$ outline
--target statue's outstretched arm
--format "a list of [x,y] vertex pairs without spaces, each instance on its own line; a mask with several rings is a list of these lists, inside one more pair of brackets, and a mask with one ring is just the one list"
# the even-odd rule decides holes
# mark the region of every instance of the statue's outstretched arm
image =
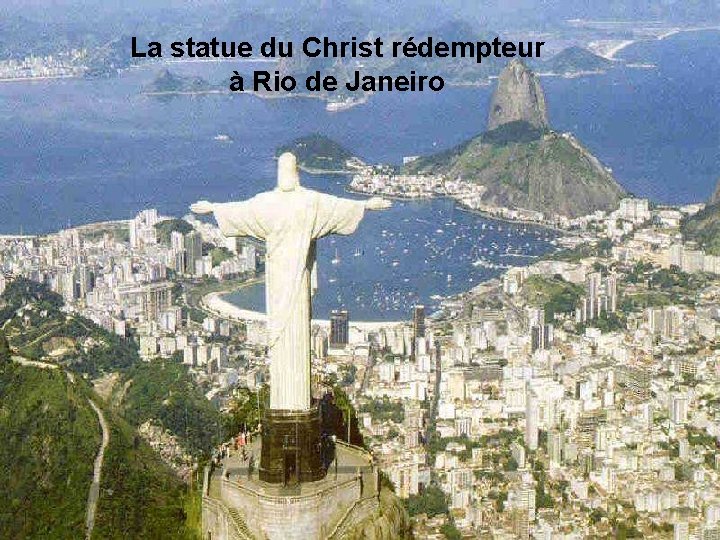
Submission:
[[204,214],[208,214],[213,213],[214,209],[214,204],[206,200],[202,200],[195,203],[190,206],[190,210],[194,213],[203,215]]

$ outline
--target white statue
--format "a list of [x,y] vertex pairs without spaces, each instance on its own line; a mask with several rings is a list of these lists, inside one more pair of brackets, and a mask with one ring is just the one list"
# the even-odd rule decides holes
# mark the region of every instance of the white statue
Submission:
[[350,235],[355,231],[366,210],[378,210],[390,207],[390,202],[378,197],[360,201],[340,198],[300,187],[295,155],[285,152],[278,161],[278,186],[275,190],[261,193],[246,201],[219,204],[201,201],[192,205],[191,210],[199,215],[213,213],[223,234],[230,237],[247,236],[266,241],[266,299],[270,356],[271,391],[270,408],[276,410],[309,410],[311,405],[310,346],[311,296],[316,288],[316,240],[330,234]]

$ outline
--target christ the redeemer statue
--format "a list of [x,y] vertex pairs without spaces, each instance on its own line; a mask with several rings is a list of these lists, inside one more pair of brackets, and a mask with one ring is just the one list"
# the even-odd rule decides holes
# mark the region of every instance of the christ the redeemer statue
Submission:
[[331,234],[349,235],[355,231],[367,210],[387,209],[391,203],[378,197],[363,201],[340,198],[301,187],[295,156],[285,152],[278,161],[278,185],[276,189],[259,194],[246,201],[219,204],[201,201],[191,205],[191,211],[200,214],[213,213],[223,234],[229,237],[250,236],[266,242],[266,298],[270,359],[271,388],[270,408],[274,410],[305,411],[311,408],[310,348],[311,296],[316,288],[316,240]]

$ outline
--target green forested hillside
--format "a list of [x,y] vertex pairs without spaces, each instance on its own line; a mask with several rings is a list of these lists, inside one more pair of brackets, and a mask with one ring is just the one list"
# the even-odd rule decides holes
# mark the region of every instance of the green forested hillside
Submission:
[[577,46],[573,46],[563,50],[548,60],[540,64],[541,68],[556,73],[570,73],[588,71],[601,71],[613,67],[614,62],[597,55],[586,49]]
[[445,152],[420,158],[406,167],[407,172],[439,174],[451,179],[459,178],[485,186],[484,201],[495,206],[517,207],[573,217],[589,214],[597,210],[613,210],[624,192],[611,175],[594,157],[573,138],[553,132],[540,130],[522,121],[507,123]]
[[[83,317],[67,314],[60,309],[63,304],[62,298],[41,285],[24,279],[17,279],[10,284],[0,299],[0,309],[10,320],[4,328],[12,349],[25,358],[52,363],[79,375],[86,375],[93,378],[110,373],[118,373],[120,382],[116,389],[122,393],[115,402],[120,404],[120,413],[135,426],[154,418],[179,439],[183,445],[195,455],[206,454],[222,434],[220,414],[205,398],[201,389],[194,384],[186,366],[173,361],[141,362],[134,340],[121,338]],[[22,310],[22,317],[17,315],[18,310]]]
[[107,415],[108,420],[111,424],[110,442],[105,457],[98,510],[93,538],[102,539],[149,538],[186,539],[197,538],[193,523],[189,522],[185,508],[190,502],[188,488],[147,444],[143,442],[130,425],[115,415]]
[[710,254],[715,255],[720,255],[720,200],[714,204],[710,204],[703,210],[685,221],[682,226],[682,232],[685,239],[695,241]]
[[539,306],[543,306],[546,314],[546,319],[551,322],[554,318],[555,314],[574,312],[583,293],[583,287],[566,281],[559,276],[549,277],[544,277],[537,275],[533,275],[528,278],[523,287],[522,295],[529,305]]
[[137,347],[133,342],[119,337],[82,316],[68,314],[61,310],[64,304],[61,296],[48,290],[47,286],[19,277],[10,283],[0,298],[0,321],[5,323],[4,332],[13,348],[21,355],[29,359],[50,361],[80,374],[86,374],[94,377],[106,372],[126,369],[139,362]]
[[[123,396],[119,397],[118,411],[133,425],[139,425],[151,419],[157,420],[180,440],[186,448],[196,455],[206,452],[222,437],[222,423],[219,413],[204,396],[202,392],[192,381],[185,365],[167,361],[157,361],[150,363],[139,363],[124,374],[124,380],[129,382]],[[118,384],[118,389],[126,386]]]
[[82,538],[84,533],[86,501],[92,474],[94,458],[100,443],[100,432],[97,416],[90,407],[84,392],[77,389],[61,371],[19,366],[5,361],[0,367],[0,481],[0,538]]
[[[72,382],[61,369],[44,369],[5,362],[0,366],[0,435],[4,443],[0,446],[0,480],[3,486],[0,490],[0,538],[75,539],[84,537],[87,498],[92,478],[94,460],[100,446],[101,432],[98,417],[87,401],[89,397],[101,404],[81,378]],[[176,539],[195,538],[196,524],[187,519],[186,507],[192,503],[187,487],[123,419],[106,410],[105,415],[110,428],[110,440],[105,455],[101,478],[101,486],[93,538],[161,538]]]
[[[82,317],[72,316],[62,311],[62,298],[36,283],[17,278],[0,298],[0,390],[0,538],[75,539],[84,537],[87,501],[93,474],[94,461],[101,444],[100,421],[89,400],[103,409],[111,436],[104,457],[93,538],[197,538],[198,522],[197,490],[191,491],[134,430],[140,422],[155,418],[198,456],[210,450],[221,424],[219,415],[192,381],[184,366],[177,364],[149,364],[140,362],[135,342],[119,338]],[[113,372],[127,393],[115,412],[94,393],[86,377]]]
[[316,133],[296,139],[290,143],[282,146],[277,149],[276,154],[278,157],[283,153],[288,152],[292,152],[296,157],[300,166],[310,169],[328,171],[341,171],[346,169],[345,162],[354,156],[351,152],[343,146],[335,141],[323,135]]

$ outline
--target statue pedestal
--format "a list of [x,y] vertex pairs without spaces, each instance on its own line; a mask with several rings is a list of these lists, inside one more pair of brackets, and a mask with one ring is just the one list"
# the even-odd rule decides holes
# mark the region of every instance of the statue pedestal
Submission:
[[325,470],[323,466],[320,415],[318,407],[305,411],[267,410],[262,422],[261,457],[259,471],[259,479],[269,483],[290,485],[320,480],[325,477]]
[[[334,446],[334,462],[327,469],[327,473],[318,481],[304,482],[291,486],[263,481],[258,476],[263,473],[254,464],[254,457],[260,455],[264,440],[257,436],[244,448],[245,452],[233,451],[216,467],[207,466],[204,471],[202,521],[203,537],[215,540],[234,540],[252,538],[272,540],[325,540],[329,538],[367,538],[363,532],[368,525],[378,522],[372,538],[406,538],[398,526],[386,520],[403,514],[402,504],[396,500],[392,508],[383,503],[380,491],[379,473],[370,453],[360,448],[337,441]],[[269,450],[272,445],[265,445],[263,450]],[[387,491],[384,496],[395,497]]]

